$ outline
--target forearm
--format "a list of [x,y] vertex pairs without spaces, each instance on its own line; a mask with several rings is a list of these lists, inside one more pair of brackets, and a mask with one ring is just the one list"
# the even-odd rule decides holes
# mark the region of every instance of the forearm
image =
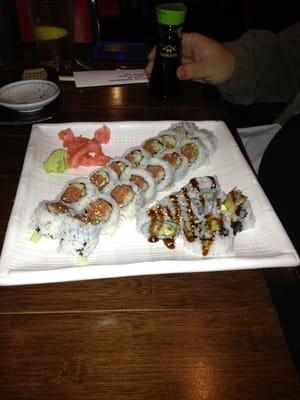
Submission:
[[232,51],[235,57],[235,67],[234,72],[230,80],[224,84],[218,86],[221,95],[227,100],[233,103],[246,104],[250,104],[256,102],[290,102],[300,88],[300,23],[277,34],[268,31],[258,30],[249,31],[243,35],[236,41],[223,43],[224,45]]

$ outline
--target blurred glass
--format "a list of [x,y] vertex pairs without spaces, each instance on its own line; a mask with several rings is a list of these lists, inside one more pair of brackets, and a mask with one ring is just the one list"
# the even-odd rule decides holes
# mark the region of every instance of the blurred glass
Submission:
[[40,63],[54,67],[57,71],[64,70],[72,67],[73,55],[73,43],[74,21],[74,9],[73,0],[27,0],[28,9],[36,42]]
[[0,66],[5,65],[10,65],[22,62],[23,58],[23,53],[17,15],[15,4],[12,0],[0,0]]

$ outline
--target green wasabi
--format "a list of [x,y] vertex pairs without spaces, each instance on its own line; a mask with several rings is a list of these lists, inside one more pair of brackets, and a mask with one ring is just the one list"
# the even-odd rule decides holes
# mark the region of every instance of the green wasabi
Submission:
[[55,173],[64,174],[68,167],[67,162],[67,150],[63,149],[56,149],[49,155],[48,159],[44,162],[43,167],[46,173]]

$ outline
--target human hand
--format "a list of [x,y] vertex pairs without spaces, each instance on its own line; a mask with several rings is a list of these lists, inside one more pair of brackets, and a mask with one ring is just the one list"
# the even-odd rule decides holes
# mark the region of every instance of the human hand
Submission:
[[[234,56],[231,51],[215,40],[198,33],[182,33],[182,63],[177,70],[177,77],[181,80],[194,80],[215,85],[222,84],[229,80],[233,73],[235,61]],[[153,66],[156,50],[154,47],[148,56],[148,63],[145,69],[145,74],[150,77]]]
[[186,33],[182,35],[182,65],[179,66],[177,70],[177,77],[182,80],[194,80],[215,85],[222,84],[229,80],[233,73],[234,67],[234,56],[231,51],[215,40],[198,33]]
[[145,68],[144,71],[147,77],[150,78],[152,71],[154,63],[154,61],[156,53],[156,47],[153,47],[149,54],[148,55],[147,60],[148,58],[148,63]]

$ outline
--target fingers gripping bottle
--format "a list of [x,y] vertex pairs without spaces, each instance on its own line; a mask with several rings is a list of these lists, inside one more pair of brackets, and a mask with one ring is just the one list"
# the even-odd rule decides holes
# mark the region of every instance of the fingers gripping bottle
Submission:
[[181,41],[179,36],[185,17],[187,9],[183,3],[167,3],[165,4],[161,4],[156,7],[156,14],[158,25],[158,41],[156,47],[156,54],[152,72],[149,81],[149,90],[153,97],[162,98],[166,99],[176,97],[182,93],[181,83],[176,76],[176,70],[181,62]]

